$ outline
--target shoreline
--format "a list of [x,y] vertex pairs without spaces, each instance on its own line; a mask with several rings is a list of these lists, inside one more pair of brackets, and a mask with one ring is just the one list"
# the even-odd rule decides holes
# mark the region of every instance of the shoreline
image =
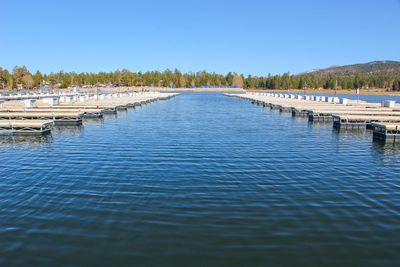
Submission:
[[[311,94],[335,94],[335,90],[329,89],[309,89],[305,90],[297,89],[291,89],[287,90],[281,89],[254,89],[232,88],[176,88],[154,87],[126,87],[104,88],[92,87],[94,88],[81,88],[81,92],[91,92],[93,93],[100,92],[119,93],[133,91],[142,91],[173,92],[212,92],[235,93],[258,92],[292,93]],[[400,96],[400,91],[388,91],[385,89],[377,89],[360,89],[360,95],[370,95],[393,96]],[[356,95],[356,90],[351,90],[345,89],[343,90],[337,90],[336,93],[340,95]],[[10,91],[0,90],[0,94],[15,94],[19,91]],[[24,93],[31,93],[33,92],[38,93],[38,90],[24,90]],[[69,89],[57,89],[60,91],[71,91],[70,87]]]
[[[297,89],[284,90],[280,89],[254,89],[232,88],[161,88],[159,87],[150,89],[162,92],[227,92],[238,93],[243,92],[241,93],[252,92],[271,92],[292,93],[296,93],[315,94],[335,94],[335,90],[329,89],[309,89],[305,90]],[[385,89],[373,88],[375,89],[360,89],[360,95],[370,95],[393,96],[400,96],[400,91],[388,91]],[[344,90],[337,90],[336,93],[340,95],[356,95],[356,90],[342,89]]]
[[[335,94],[335,90],[329,89],[309,89],[305,90],[297,89],[292,89],[288,90],[278,89],[274,90],[270,89],[265,90],[259,89],[249,89],[244,91],[249,92],[274,92],[291,93],[295,93],[316,94],[314,93],[323,94]],[[360,95],[372,95],[393,96],[400,96],[400,92],[398,91],[386,91],[386,89],[361,89],[360,91]],[[344,90],[337,90],[336,93],[340,95],[356,95],[356,90],[350,90],[346,89]]]

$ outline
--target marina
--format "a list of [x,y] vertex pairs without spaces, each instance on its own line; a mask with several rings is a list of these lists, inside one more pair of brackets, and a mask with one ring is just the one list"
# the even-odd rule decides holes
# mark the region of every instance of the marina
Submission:
[[400,267],[400,43],[399,26],[400,0],[386,1],[211,1],[109,1],[6,1],[1,1],[2,26],[0,45],[0,267],[322,267]]
[[[248,100],[252,103],[259,106],[268,107],[272,110],[278,110],[283,113],[291,113],[293,117],[307,117],[309,122],[321,122],[332,123],[334,129],[364,129],[368,128],[372,129],[372,123],[400,123],[400,105],[395,103],[395,101],[385,101],[378,103],[335,97],[308,95],[273,93],[259,93],[231,94],[227,93],[226,96],[239,98]],[[381,140],[386,140],[386,136],[389,142],[393,140],[392,135],[386,134],[377,134]],[[377,130],[384,131],[377,126]],[[378,139],[374,137],[373,140]]]
[[103,114],[117,114],[118,111],[127,111],[128,108],[133,108],[156,101],[169,99],[179,94],[171,93],[163,93],[152,92],[148,93],[123,93],[113,94],[109,93],[95,94],[71,94],[67,93],[58,95],[45,95],[34,98],[26,98],[31,94],[5,98],[1,104],[0,113],[0,121],[2,124],[2,134],[20,135],[21,134],[28,135],[47,134],[51,132],[52,126],[79,126],[83,124],[85,119],[96,119],[103,118]]
[[[266,253],[273,256],[281,266],[310,266],[315,259],[326,262],[341,259],[336,265],[358,266],[359,258],[370,260],[380,259],[378,265],[384,266],[388,259],[399,259],[397,246],[387,245],[397,242],[398,217],[397,213],[399,200],[396,186],[399,168],[399,148],[386,142],[371,142],[373,131],[334,131],[329,123],[309,124],[306,118],[292,117],[290,113],[269,110],[215,93],[182,93],[179,97],[149,105],[100,120],[83,121],[84,127],[53,127],[51,135],[13,136],[4,138],[0,146],[1,205],[4,210],[1,214],[2,236],[0,242],[1,247],[10,249],[4,266],[23,265],[45,266],[49,259],[56,264],[60,259],[56,255],[61,255],[66,266],[74,265],[77,255],[86,254],[81,266],[117,265],[118,259],[127,258],[136,262],[139,254],[144,258],[139,265],[180,266],[191,265],[192,261],[181,262],[178,256],[186,253],[206,266],[218,265],[220,258],[230,257],[244,266],[253,265],[264,266]],[[99,243],[107,253],[107,258],[100,255],[89,245]],[[344,249],[330,250],[332,239]],[[281,248],[294,254],[290,257],[281,257]],[[177,257],[161,253],[155,260],[155,252],[167,250]],[[25,255],[33,255],[19,264]],[[312,251],[301,249],[305,246],[312,247]],[[222,244],[217,249],[209,244]],[[347,258],[351,250],[352,259]],[[266,245],[276,247],[265,249]]]

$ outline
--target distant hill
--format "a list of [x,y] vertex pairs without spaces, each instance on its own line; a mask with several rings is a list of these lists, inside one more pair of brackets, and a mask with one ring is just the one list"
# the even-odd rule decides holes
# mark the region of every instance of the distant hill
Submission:
[[310,71],[310,72],[302,73],[299,75],[304,75],[306,74],[316,76],[344,76],[358,74],[384,75],[387,74],[400,75],[400,62],[396,61],[374,61],[367,63],[361,64],[357,64],[341,66],[334,66],[323,69],[319,69]]

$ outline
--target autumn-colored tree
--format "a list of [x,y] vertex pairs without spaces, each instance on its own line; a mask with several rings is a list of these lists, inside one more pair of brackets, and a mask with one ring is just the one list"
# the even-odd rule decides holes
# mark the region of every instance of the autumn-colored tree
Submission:
[[[21,67],[15,66],[13,70],[13,77],[16,84],[17,85],[21,85],[22,87],[24,83],[23,82],[22,78],[27,75],[30,75],[30,73],[26,67],[24,66]],[[29,78],[24,78],[27,79]]]
[[233,77],[232,84],[232,85],[238,87],[242,88],[244,84],[244,82],[242,76],[238,75],[236,75]]
[[26,88],[31,89],[33,85],[33,78],[31,74],[25,74],[21,79],[22,83],[25,89]]
[[183,76],[182,75],[179,79],[180,88],[181,87],[186,87],[187,83],[186,78]]

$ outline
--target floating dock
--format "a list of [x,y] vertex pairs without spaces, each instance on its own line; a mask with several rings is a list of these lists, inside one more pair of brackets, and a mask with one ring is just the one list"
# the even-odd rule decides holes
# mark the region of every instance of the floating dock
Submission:
[[71,109],[51,108],[31,108],[27,109],[0,109],[0,113],[6,112],[19,113],[23,113],[27,112],[29,113],[34,112],[47,113],[45,112],[52,113],[69,113],[74,114],[79,113],[83,114],[84,119],[85,118],[102,118],[103,114],[101,109]]
[[396,124],[375,123],[372,123],[371,125],[373,129],[373,139],[378,141],[393,142],[400,142],[400,123]]
[[57,105],[50,107],[48,107],[41,105],[38,107],[41,109],[45,108],[57,110],[59,109],[64,110],[79,110],[82,112],[86,112],[86,110],[97,110],[103,114],[114,114],[118,111],[117,110],[115,106],[99,105],[89,105],[81,104],[77,105],[63,104],[59,104],[61,105]]
[[54,125],[59,126],[77,126],[82,125],[82,120],[84,113],[74,113],[70,112],[66,113],[60,112],[0,112],[0,120],[54,120]]
[[0,102],[3,102],[0,112],[1,133],[30,134],[45,134],[50,133],[50,128],[54,125],[59,126],[82,125],[84,118],[101,118],[105,114],[115,114],[120,110],[124,111],[130,108],[134,108],[154,101],[169,99],[178,95],[177,93],[170,93],[148,92],[134,93],[101,93],[97,94],[85,93],[61,94],[33,94],[6,96]]
[[333,120],[333,115],[355,115],[378,116],[399,116],[400,118],[400,112],[389,111],[385,110],[371,109],[366,108],[368,109],[344,109],[334,110],[336,109],[330,110],[309,110],[308,113],[308,117],[310,122],[332,122]]
[[251,103],[283,112],[291,112],[293,116],[308,117],[308,120],[312,122],[316,121],[329,122],[333,123],[333,127],[338,129],[342,128],[349,129],[366,129],[374,127],[374,139],[399,139],[397,125],[400,125],[400,105],[396,105],[395,101],[385,101],[382,103],[369,103],[364,101],[352,100],[344,98],[306,95],[279,93],[248,93],[244,94],[225,94],[226,96],[239,98],[251,101]]
[[370,124],[374,122],[396,123],[400,123],[400,116],[380,116],[360,115],[332,115],[333,119],[333,127],[338,129],[343,128],[347,129],[352,128],[366,128],[372,125]]
[[[385,111],[390,112],[393,110],[391,109],[371,107],[353,106],[336,105],[328,106],[306,106],[298,107],[296,106],[292,108],[292,116],[309,117],[312,113],[316,119],[315,122],[319,119],[317,115],[318,113],[322,117],[324,116],[327,117],[331,116],[337,112],[351,112],[355,111],[372,112],[383,112]],[[329,118],[321,118],[321,121],[325,121]],[[333,120],[330,117],[331,122]]]
[[50,134],[53,125],[53,121],[49,120],[0,120],[0,134],[5,135],[43,135]]
[[39,99],[56,97],[71,96],[72,96],[76,93],[70,92],[69,93],[55,94],[51,94],[47,93],[47,94],[42,93],[38,94],[39,93],[29,94],[23,94],[5,95],[1,95],[0,97],[0,101],[11,101],[18,100],[35,99]]

